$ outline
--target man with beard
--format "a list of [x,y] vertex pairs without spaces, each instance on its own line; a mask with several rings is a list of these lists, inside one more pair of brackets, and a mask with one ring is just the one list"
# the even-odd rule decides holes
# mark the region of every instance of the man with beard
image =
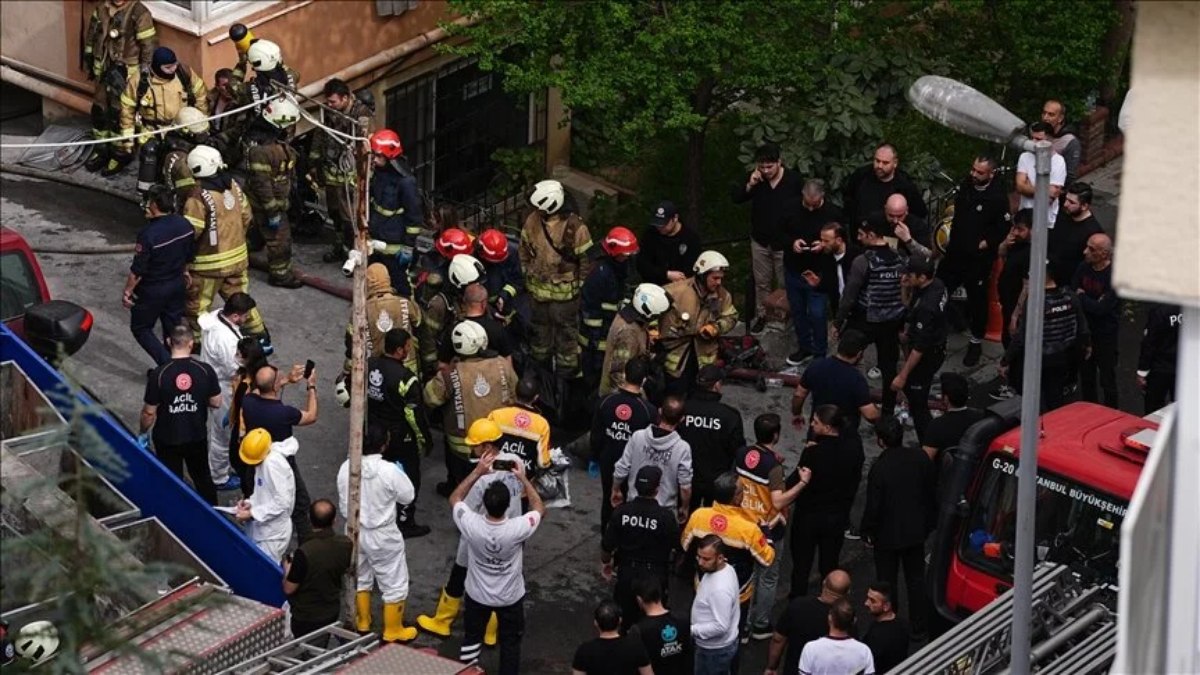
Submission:
[[870,214],[883,210],[887,198],[895,194],[904,195],[913,214],[921,218],[927,217],[928,211],[919,190],[906,173],[898,168],[900,159],[897,149],[891,143],[882,143],[875,148],[872,163],[861,167],[854,172],[847,181],[843,197],[850,237],[853,241],[860,225]]
[[828,224],[841,222],[845,219],[841,211],[825,199],[825,183],[818,179],[811,179],[804,184],[801,207],[797,209],[788,223],[787,237],[790,241],[784,250],[785,284],[799,349],[787,359],[788,365],[800,365],[809,358],[825,356],[828,348],[826,319],[829,296],[821,284],[826,258],[821,240],[821,229]]
[[[998,247],[998,254],[1002,263],[1001,272],[997,281],[998,297],[1001,305],[1003,329],[1002,334],[1002,344],[1007,350],[1016,329],[1015,313],[1026,286],[1028,276],[1031,246],[1030,242],[1033,214],[1032,209],[1027,208],[1019,211],[1013,216],[1013,221],[1008,234]],[[1006,382],[989,395],[996,400],[1005,400],[1014,396],[1017,392]]]
[[1075,272],[1084,257],[1084,250],[1090,237],[1103,233],[1103,229],[1092,213],[1090,207],[1093,196],[1091,185],[1083,182],[1075,182],[1068,187],[1063,202],[1061,215],[1068,216],[1058,218],[1049,230],[1048,257],[1050,261],[1050,272],[1059,286],[1070,286]]
[[[1059,197],[1064,186],[1068,184],[1066,165],[1062,156],[1056,153],[1051,156],[1049,202],[1035,206],[1036,159],[1033,152],[1023,152],[1018,159],[1016,173],[1016,189],[1020,195],[1019,208],[1047,208],[1050,226],[1053,230],[1059,210]],[[1043,122],[1036,122],[1030,126],[1030,139],[1036,142],[1050,139],[1051,127]]]
[[1052,142],[1055,152],[1063,157],[1066,169],[1066,176],[1067,184],[1074,182],[1078,175],[1078,171],[1081,161],[1082,149],[1078,134],[1074,126],[1066,123],[1066,107],[1062,102],[1051,99],[1044,103],[1041,114],[1041,121],[1051,126]]

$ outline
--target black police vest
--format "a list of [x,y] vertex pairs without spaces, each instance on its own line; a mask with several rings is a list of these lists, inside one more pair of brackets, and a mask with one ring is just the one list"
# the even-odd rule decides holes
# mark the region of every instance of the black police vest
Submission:
[[675,537],[668,535],[669,529],[668,520],[673,520],[675,516],[670,510],[658,504],[656,500],[638,498],[614,512],[612,519],[618,533],[615,555],[618,566],[635,564],[650,565],[666,565],[676,544]]
[[368,417],[371,422],[393,428],[407,425],[406,414],[406,397],[401,391],[402,386],[419,387],[412,372],[400,362],[392,358],[381,356],[369,358],[367,366],[367,391]]
[[858,297],[858,306],[865,312],[866,320],[872,323],[891,321],[902,317],[905,310],[901,295],[901,278],[903,262],[899,255],[890,249],[878,248],[870,248],[863,253],[868,263],[868,273],[865,287]]
[[1043,335],[1043,354],[1052,355],[1061,353],[1072,347],[1077,337],[1078,328],[1077,323],[1077,315],[1074,304],[1075,300],[1069,291],[1059,288],[1046,290],[1045,305],[1045,313]]

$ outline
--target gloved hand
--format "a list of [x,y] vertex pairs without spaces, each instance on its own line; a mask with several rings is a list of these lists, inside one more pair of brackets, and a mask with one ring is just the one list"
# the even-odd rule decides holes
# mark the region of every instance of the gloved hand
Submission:
[[715,339],[719,334],[719,329],[717,325],[712,323],[708,323],[701,326],[698,331],[700,336],[706,339]]
[[137,435],[136,441],[140,448],[144,450],[148,450],[150,445],[150,435],[148,432]]
[[283,220],[283,215],[278,213],[270,216],[267,220],[266,224],[269,230],[276,231],[281,227]]
[[396,460],[392,462],[402,473],[406,473],[405,468],[403,464],[400,460]]
[[413,256],[413,252],[412,247],[402,246],[395,255],[396,260],[400,267],[406,267],[411,263]]

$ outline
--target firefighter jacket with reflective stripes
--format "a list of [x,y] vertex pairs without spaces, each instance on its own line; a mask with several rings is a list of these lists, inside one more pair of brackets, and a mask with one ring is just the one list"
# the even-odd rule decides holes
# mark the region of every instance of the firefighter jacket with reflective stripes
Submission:
[[264,73],[253,71],[253,77],[246,79],[247,65],[245,58],[240,58],[232,73],[229,89],[236,102],[235,108],[254,102],[258,102],[276,93],[275,88],[269,82],[276,81],[293,89],[298,89],[300,81],[300,74],[290,67],[284,64],[278,65],[274,70]]
[[[368,273],[366,308],[369,342],[369,357],[382,356],[385,334],[393,328],[402,328],[410,334],[411,340],[404,365],[414,372],[419,372],[420,364],[419,358],[420,342],[416,332],[422,323],[422,313],[417,304],[408,298],[397,295],[390,286],[381,280],[373,280]],[[347,324],[345,340],[346,356],[344,372],[349,373],[352,366],[353,322]]]
[[140,0],[134,0],[117,9],[111,2],[100,2],[91,13],[83,51],[85,62],[95,80],[100,81],[108,65],[123,65],[133,70],[149,70],[153,54],[158,45],[157,35],[152,16]]
[[587,226],[575,213],[565,218],[555,214],[544,221],[540,212],[533,212],[526,220],[521,232],[519,251],[520,263],[525,275],[526,287],[532,299],[539,302],[560,302],[572,300],[578,296],[583,282],[590,272],[591,264],[587,254],[593,244]]
[[694,547],[707,535],[714,534],[720,537],[725,547],[726,558],[736,571],[740,589],[739,602],[747,602],[753,595],[754,587],[752,581],[755,565],[771,566],[777,553],[758,525],[755,516],[738,506],[716,503],[710,507],[702,507],[693,512],[684,528],[681,538],[681,545],[684,551],[694,554]]
[[602,352],[606,350],[606,336],[623,299],[626,295],[626,283],[628,271],[628,261],[619,262],[607,255],[601,255],[584,282],[581,291],[579,340],[584,349]]
[[[319,172],[320,180],[327,185],[352,185],[356,183],[357,170],[353,143],[342,137],[336,137],[324,130],[318,129],[315,134],[309,150],[310,165]],[[353,99],[350,108],[341,115],[330,113],[324,115],[323,125],[342,133],[360,137],[368,137],[372,129],[358,129],[357,120],[362,117],[373,118],[373,113],[357,99]]]
[[606,337],[606,350],[599,382],[599,395],[602,397],[615,391],[624,381],[624,370],[626,363],[636,357],[649,352],[651,344],[651,334],[648,326],[640,315],[630,306],[625,306],[615,315]]
[[485,417],[497,408],[513,405],[517,376],[507,358],[494,355],[458,360],[449,367],[438,372],[424,387],[424,400],[431,409],[444,405],[444,416],[443,427],[449,449],[463,458],[470,458],[470,450],[465,441],[466,431],[474,421]]
[[[681,377],[690,351],[695,350],[698,366],[702,366],[715,362],[719,351],[719,336],[727,333],[737,325],[738,315],[731,295],[723,286],[714,293],[702,295],[701,290],[702,279],[698,276],[673,282],[664,287],[672,300],[672,307],[661,319],[661,342],[665,350],[664,371],[672,377]],[[718,337],[708,338],[699,336],[701,328],[711,323],[717,327]]]
[[186,161],[187,154],[191,150],[180,147],[175,147],[168,150],[164,156],[161,165],[161,180],[167,185],[173,187],[182,199],[196,186],[196,181]]
[[[140,78],[130,78],[121,97],[120,118],[120,134],[124,136],[172,125],[178,113],[183,107],[192,106],[207,116],[207,92],[202,77],[183,64],[179,64],[176,75],[170,79],[164,79],[154,74],[149,75],[148,86],[139,87]],[[180,76],[179,71],[187,71],[186,76]],[[142,144],[146,139],[142,138],[137,141]]]
[[458,312],[457,303],[451,299],[448,293],[444,291],[439,291],[432,294],[425,305],[420,332],[420,358],[422,368],[426,370],[434,366],[438,361],[439,348],[443,342],[448,339],[449,334],[457,320]]
[[210,277],[228,276],[241,273],[248,268],[248,257],[246,244],[246,233],[252,223],[252,213],[247,197],[239,185],[225,173],[213,177],[201,179],[200,184],[188,197],[183,208],[183,214],[194,227],[196,234],[196,253],[190,269],[193,274]]
[[510,242],[508,258],[499,263],[492,263],[485,260],[481,260],[485,270],[484,283],[489,295],[489,302],[494,306],[503,306],[501,313],[507,321],[511,319],[516,310],[514,300],[526,290],[517,246]]
[[509,453],[519,456],[524,461],[527,472],[533,474],[550,466],[550,426],[547,420],[535,410],[519,404],[494,410],[488,417],[500,427],[502,434],[500,441],[500,452]]
[[[430,438],[419,381],[415,373],[399,361],[388,356],[377,356],[368,359],[366,368],[367,380],[367,417],[369,425],[379,425],[387,429],[390,435],[389,447],[396,442],[418,451],[426,450]],[[385,459],[399,459],[390,457],[385,450]],[[405,470],[414,470],[412,466]]]
[[394,255],[407,246],[410,254],[424,223],[423,206],[415,177],[406,167],[393,161],[376,168],[371,178],[370,195],[369,228],[371,238],[386,242],[389,247],[383,253]]
[[244,165],[247,175],[247,193],[255,213],[265,218],[285,214],[288,210],[298,156],[296,151],[287,143],[279,139],[253,144],[248,147],[244,156]]

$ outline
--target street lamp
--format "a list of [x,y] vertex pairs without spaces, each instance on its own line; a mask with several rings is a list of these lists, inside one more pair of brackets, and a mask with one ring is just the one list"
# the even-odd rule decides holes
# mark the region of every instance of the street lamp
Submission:
[[915,81],[907,93],[908,100],[921,113],[947,127],[977,138],[1010,145],[1035,154],[1036,174],[1026,325],[1021,408],[1020,459],[1018,469],[1018,499],[1013,588],[1013,619],[1010,671],[1016,675],[1029,675],[1031,668],[1032,604],[1038,432],[1039,426],[1043,323],[1049,216],[1049,179],[1052,151],[1049,141],[1035,142],[1023,136],[1024,122],[992,99],[965,84],[940,76],[924,76]]

